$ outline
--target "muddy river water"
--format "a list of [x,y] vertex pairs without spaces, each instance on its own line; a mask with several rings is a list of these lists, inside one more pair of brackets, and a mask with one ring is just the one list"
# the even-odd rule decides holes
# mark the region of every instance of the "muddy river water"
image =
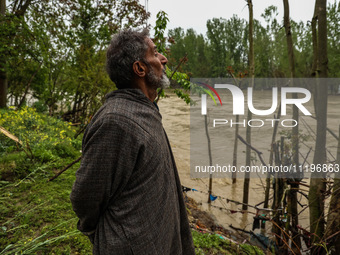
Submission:
[[[190,106],[186,104],[174,94],[168,93],[169,97],[164,98],[159,101],[159,105],[160,111],[163,117],[163,124],[168,135],[176,161],[181,181],[183,186],[198,190],[196,191],[188,191],[187,195],[193,198],[201,205],[201,209],[208,211],[215,217],[217,223],[227,228],[231,224],[236,227],[248,230],[252,229],[254,213],[256,212],[254,208],[249,208],[247,213],[241,213],[241,206],[231,202],[227,203],[225,198],[242,202],[244,179],[240,178],[233,184],[231,178],[213,178],[213,194],[220,197],[212,202],[213,207],[209,207],[207,202],[208,198],[207,194],[209,183],[209,178],[190,178]],[[340,96],[336,95],[330,95],[328,105],[328,127],[337,134],[340,123]],[[264,200],[265,178],[250,178],[249,205],[256,205]],[[253,131],[252,136],[252,143],[258,149],[264,153],[264,158],[268,163],[269,147],[272,129],[267,132],[262,132]],[[316,121],[310,117],[306,116],[301,124],[301,128],[304,133],[315,132],[316,126]],[[336,152],[337,142],[328,132],[327,137],[327,148],[329,151],[328,157],[330,161],[334,159]],[[308,213],[308,208],[299,216],[300,225],[307,229],[309,228]],[[314,147],[316,142],[312,139],[310,139],[301,146],[302,154],[306,155],[310,147]],[[260,93],[258,98],[259,102],[264,102],[271,99],[271,91],[265,91]],[[238,161],[241,164],[245,162],[244,145],[239,143],[239,151]],[[305,205],[308,203],[305,197],[299,194],[300,205]],[[311,164],[313,157],[313,150],[306,159]],[[232,158],[232,149],[230,149],[229,157],[230,163]],[[308,194],[308,188],[302,188],[302,191]],[[227,138],[233,140],[232,133]],[[308,179],[304,180],[308,185]],[[202,136],[202,140],[207,139]],[[301,206],[298,210],[302,210]],[[245,133],[240,134],[245,136]]]

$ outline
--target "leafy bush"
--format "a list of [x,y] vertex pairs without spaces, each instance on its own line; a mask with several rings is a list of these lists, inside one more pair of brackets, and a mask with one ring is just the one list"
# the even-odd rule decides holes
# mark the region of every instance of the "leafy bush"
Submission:
[[[10,171],[20,178],[33,171],[40,165],[49,162],[49,164],[67,159],[74,159],[80,156],[81,138],[75,139],[73,138],[76,132],[75,128],[69,123],[48,116],[39,112],[34,108],[24,107],[19,110],[10,109],[6,111],[1,109],[0,114],[0,126],[4,128],[19,139],[22,142],[22,146],[17,143],[0,132],[0,177],[1,175],[1,168],[4,168],[4,164],[9,165],[14,163],[15,167]],[[20,153],[20,158],[13,155]]]
[[[72,157],[70,158],[75,158],[79,153],[79,151],[78,151],[67,142],[63,143],[60,143],[56,144],[56,145],[53,149],[54,153],[60,157],[63,158]],[[73,145],[73,143],[70,144]]]
[[37,112],[42,113],[47,112],[48,108],[45,103],[41,101],[38,101],[34,103],[33,106],[36,110]]

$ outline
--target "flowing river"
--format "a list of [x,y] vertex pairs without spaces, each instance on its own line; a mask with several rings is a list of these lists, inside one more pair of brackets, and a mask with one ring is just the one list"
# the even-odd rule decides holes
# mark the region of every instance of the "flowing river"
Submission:
[[[194,179],[190,177],[190,106],[185,104],[185,102],[172,93],[168,93],[168,97],[164,98],[159,101],[159,105],[160,111],[163,117],[163,124],[168,135],[176,161],[181,181],[183,186],[198,190],[196,191],[188,191],[187,195],[193,198],[201,205],[201,209],[210,212],[215,218],[216,222],[226,228],[230,225],[247,230],[251,230],[253,225],[253,218],[256,212],[255,208],[248,208],[248,212],[241,212],[242,206],[231,202],[227,203],[225,198],[237,201],[242,202],[243,192],[243,185],[244,179],[240,178],[233,184],[231,178],[213,178],[212,191],[215,196],[220,196],[216,200],[212,202],[212,206],[208,206],[208,194],[209,178],[196,178]],[[328,126],[332,131],[338,135],[338,128],[340,124],[340,95],[330,95],[328,99]],[[270,143],[272,128],[267,131],[252,131],[252,145],[263,152],[264,161],[268,162]],[[250,178],[249,205],[255,205],[264,201],[265,182],[265,178]],[[310,138],[300,146],[302,155],[307,155],[309,148],[316,146],[313,138],[316,127],[316,121],[310,117],[304,116],[300,125],[303,133],[310,134]],[[328,157],[331,162],[336,155],[337,141],[327,132],[327,140]],[[256,95],[257,101],[253,103],[270,105],[271,99],[271,91],[261,91]],[[309,229],[308,208],[299,215],[299,224],[304,228]],[[239,142],[238,164],[245,164],[245,146]],[[298,195],[299,202],[303,207],[299,206],[299,212],[309,203],[304,196]],[[233,145],[234,133],[230,132],[230,134],[225,138],[229,139],[229,143]],[[310,152],[306,161],[312,164],[313,156],[313,151]],[[308,195],[308,187],[301,187],[301,191]],[[227,156],[232,163],[232,148]],[[309,184],[308,179],[304,179],[305,183]],[[241,135],[245,137],[245,133],[242,130]],[[267,223],[267,230],[271,227]],[[311,108],[313,102],[309,102]],[[207,139],[202,136],[202,140]]]

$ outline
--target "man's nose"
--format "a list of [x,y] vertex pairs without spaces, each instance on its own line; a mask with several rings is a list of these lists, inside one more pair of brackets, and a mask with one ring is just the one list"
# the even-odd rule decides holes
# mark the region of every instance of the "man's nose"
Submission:
[[163,65],[166,65],[168,61],[166,57],[162,54],[158,54],[160,55],[160,60]]

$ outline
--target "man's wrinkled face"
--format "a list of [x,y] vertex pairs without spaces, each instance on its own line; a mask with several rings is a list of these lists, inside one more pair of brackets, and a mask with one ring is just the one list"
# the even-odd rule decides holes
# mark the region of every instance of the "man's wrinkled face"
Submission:
[[147,84],[151,87],[156,89],[159,88],[165,88],[169,86],[170,82],[166,75],[165,70],[165,66],[167,62],[168,61],[166,57],[159,53],[158,54],[157,48],[150,38],[146,38],[149,47],[147,51],[145,59],[147,63],[148,67],[148,71],[146,77]]

